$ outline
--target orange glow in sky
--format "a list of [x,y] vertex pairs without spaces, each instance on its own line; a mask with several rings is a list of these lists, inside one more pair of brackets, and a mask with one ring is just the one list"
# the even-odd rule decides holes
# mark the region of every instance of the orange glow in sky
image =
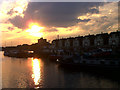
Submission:
[[26,30],[26,32],[30,33],[28,34],[36,37],[42,37],[43,35],[42,30],[45,28],[38,25],[40,24],[36,23],[29,23],[28,27],[29,25],[29,29]]

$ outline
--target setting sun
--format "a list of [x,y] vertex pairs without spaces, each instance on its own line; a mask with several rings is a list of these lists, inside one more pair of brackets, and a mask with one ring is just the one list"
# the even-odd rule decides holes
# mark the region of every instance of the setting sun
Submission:
[[28,31],[30,35],[37,37],[42,37],[43,35],[42,31],[40,30],[44,29],[44,27],[40,27],[39,24],[35,23],[30,23],[29,25],[29,29],[26,30],[27,33]]

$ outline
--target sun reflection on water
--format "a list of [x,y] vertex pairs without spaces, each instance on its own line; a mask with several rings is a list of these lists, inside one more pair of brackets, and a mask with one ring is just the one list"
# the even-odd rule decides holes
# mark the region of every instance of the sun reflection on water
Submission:
[[32,70],[33,72],[32,77],[34,81],[35,86],[38,88],[39,88],[39,84],[41,80],[41,74],[40,70],[41,70],[40,66],[40,62],[39,59],[32,59]]

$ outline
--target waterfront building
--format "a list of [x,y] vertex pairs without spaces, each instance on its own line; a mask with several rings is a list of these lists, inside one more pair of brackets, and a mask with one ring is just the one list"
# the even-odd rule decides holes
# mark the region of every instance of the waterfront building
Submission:
[[94,44],[95,46],[99,46],[108,45],[108,41],[109,35],[106,33],[100,33],[102,34],[97,34],[95,37]]
[[83,36],[77,36],[79,37],[75,37],[75,39],[73,41],[73,48],[76,50],[80,49],[81,48],[82,48]]
[[78,37],[77,39],[76,37],[74,41],[73,39],[73,46],[74,48],[78,48],[80,46],[79,41]]
[[79,41],[79,47],[81,48],[82,47],[83,37],[84,36],[78,36],[80,37],[76,37]]
[[66,39],[62,39],[63,42],[64,40],[64,46],[63,44],[64,48],[70,49],[73,48],[73,40],[74,42],[75,38],[68,38]]
[[58,46],[58,40],[53,40],[51,46],[50,45],[51,51],[51,53],[56,53],[56,50]]
[[68,50],[73,51],[71,50],[77,51],[83,49],[90,48],[88,49],[93,49],[97,47],[104,48],[110,47],[111,45],[118,46],[120,45],[120,32],[118,31],[116,32],[111,32],[110,34],[106,33],[103,33],[95,35],[89,35],[82,37],[84,36],[73,37],[75,38],[70,37],[72,38],[57,39],[52,41],[52,45],[53,44],[55,48],[60,49]]
[[108,33],[105,33],[101,34],[101,35],[103,39],[103,45],[104,47],[108,47],[109,45],[109,34]]
[[94,41],[94,45],[97,46],[102,46],[103,44],[103,39],[101,34],[97,34]]
[[52,47],[58,48],[58,41],[60,40],[57,39],[55,40],[53,40],[52,43]]
[[47,42],[46,39],[41,38],[39,39],[38,40],[38,44],[45,43]]
[[83,46],[84,47],[89,47],[90,45],[90,41],[88,36],[85,36],[83,39],[83,44],[82,42]]
[[94,45],[95,35],[89,35],[90,43],[90,47],[94,47]]
[[87,35],[89,36],[85,36],[83,39],[83,42],[82,42],[84,49],[86,47],[90,47],[94,46],[94,40],[95,36],[93,35]]
[[56,47],[56,42],[57,41],[53,40],[51,46],[50,47],[51,49],[55,49]]
[[70,48],[70,40],[68,39],[66,39],[65,44],[65,48]]
[[66,48],[65,47],[65,43],[67,39],[63,39],[65,38],[61,39],[62,45],[62,49]]
[[70,46],[69,48],[73,48],[73,40],[74,42],[75,38],[70,38],[72,37],[68,38],[68,39]]
[[65,44],[65,40],[67,39],[60,39],[55,41],[58,41],[55,43],[58,47],[60,49],[64,48]]
[[120,44],[120,31],[116,31],[118,32],[111,32],[109,36],[109,45],[112,46],[119,46]]
[[50,48],[51,44],[49,42],[48,43],[46,39],[40,38],[39,40],[38,38],[38,43],[32,44],[31,46],[33,49],[34,50],[37,52],[41,51],[43,49]]
[[61,49],[63,47],[62,40],[59,40],[58,43],[58,47]]

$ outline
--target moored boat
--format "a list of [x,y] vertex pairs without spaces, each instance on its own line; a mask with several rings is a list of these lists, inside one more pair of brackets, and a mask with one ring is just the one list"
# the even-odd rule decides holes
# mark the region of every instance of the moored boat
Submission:
[[56,55],[54,54],[49,56],[49,60],[54,61],[58,60],[56,59],[61,59],[63,57],[60,55]]
[[4,52],[4,56],[15,57],[22,58],[33,57],[34,56],[34,52],[33,51],[29,51],[17,50],[7,50],[5,51]]
[[98,59],[96,58],[92,59],[86,58],[88,59],[83,58],[83,56],[74,56],[71,58],[72,57],[68,58],[63,59],[65,58],[61,59],[63,60],[58,60],[58,63],[63,66],[70,67],[80,67],[89,69],[90,68],[94,68],[92,69],[98,68],[102,69],[103,68],[116,69],[120,69],[120,59]]

